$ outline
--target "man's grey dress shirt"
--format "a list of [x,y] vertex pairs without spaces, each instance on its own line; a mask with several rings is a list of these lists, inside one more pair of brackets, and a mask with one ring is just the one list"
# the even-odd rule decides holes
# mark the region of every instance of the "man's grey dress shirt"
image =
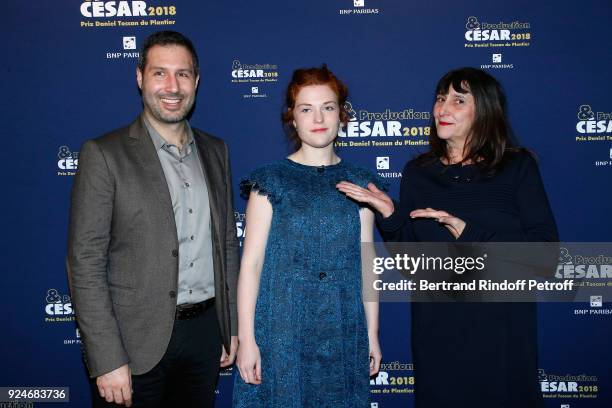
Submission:
[[190,126],[186,122],[187,134],[187,140],[182,150],[166,141],[145,118],[145,124],[151,137],[161,163],[170,194],[173,208],[179,244],[179,264],[177,305],[198,303],[215,296],[210,211],[210,207],[207,186],[194,137]]

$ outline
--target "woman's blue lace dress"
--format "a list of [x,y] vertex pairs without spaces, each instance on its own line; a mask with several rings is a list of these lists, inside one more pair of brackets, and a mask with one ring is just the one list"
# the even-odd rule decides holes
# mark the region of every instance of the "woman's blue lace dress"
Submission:
[[371,181],[382,188],[380,179],[373,172],[345,163],[322,167],[305,166],[287,159],[258,168],[240,184],[244,196],[252,190],[267,196],[273,207],[272,223],[267,244],[255,315],[255,335],[262,357],[262,385],[247,384],[236,374],[233,407],[285,408],[296,407],[328,407],[369,408],[369,351],[366,323],[361,294],[360,235],[359,205],[337,190],[335,186],[339,181],[346,180],[364,187]]

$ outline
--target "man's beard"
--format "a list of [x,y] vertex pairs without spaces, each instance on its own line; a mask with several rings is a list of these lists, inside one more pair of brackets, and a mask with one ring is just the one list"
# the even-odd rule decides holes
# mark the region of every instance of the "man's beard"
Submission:
[[[193,100],[185,102],[187,98],[184,94],[178,93],[171,94],[143,95],[143,102],[155,119],[160,122],[169,124],[183,121],[187,116],[193,106],[194,101]],[[163,110],[161,106],[161,99],[163,98],[173,99],[180,98],[183,105],[181,109],[176,111],[171,111]]]

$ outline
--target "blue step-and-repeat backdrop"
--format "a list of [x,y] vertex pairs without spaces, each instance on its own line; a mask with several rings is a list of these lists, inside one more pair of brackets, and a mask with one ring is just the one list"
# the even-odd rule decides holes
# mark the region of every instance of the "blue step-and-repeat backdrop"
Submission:
[[[405,161],[426,149],[435,82],[449,69],[470,65],[487,70],[501,81],[507,91],[511,121],[522,144],[538,153],[543,179],[564,241],[611,241],[612,109],[610,77],[612,62],[612,4],[608,1],[465,1],[335,0],[282,1],[160,0],[129,1],[6,1],[2,7],[3,52],[1,113],[3,172],[2,226],[2,328],[0,386],[70,386],[70,407],[88,407],[89,394],[65,271],[69,195],[82,141],[131,122],[142,108],[134,74],[139,49],[145,36],[159,29],[179,30],[194,40],[203,68],[192,125],[224,138],[230,147],[236,195],[239,178],[258,165],[284,157],[290,152],[279,122],[284,90],[294,68],[326,64],[349,85],[352,121],[337,142],[340,157],[375,170],[390,181],[396,197]],[[577,303],[540,305],[539,360],[541,385],[548,407],[612,407],[612,330],[609,298],[600,308]],[[409,304],[387,303],[381,305],[381,341],[384,355],[383,368],[371,386],[373,407],[412,407],[416,383],[409,346]],[[231,406],[231,369],[220,377],[217,407]],[[245,201],[236,196],[235,215],[241,240],[245,230]]]

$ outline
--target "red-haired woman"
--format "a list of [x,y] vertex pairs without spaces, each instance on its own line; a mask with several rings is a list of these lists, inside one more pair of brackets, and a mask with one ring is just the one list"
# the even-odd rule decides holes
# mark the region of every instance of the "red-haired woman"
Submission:
[[348,89],[324,64],[321,68],[297,69],[287,89],[286,104],[282,120],[297,150],[285,159],[259,168],[241,183],[243,192],[249,194],[246,214],[248,229],[244,245],[238,288],[239,346],[237,364],[240,374],[235,381],[233,407],[301,407],[308,406],[369,407],[369,377],[378,371],[381,357],[378,336],[378,302],[364,302],[362,295],[360,241],[372,242],[374,217],[371,210],[340,193],[335,186],[341,180],[349,180],[364,187],[369,183],[382,184],[374,173],[342,161],[333,150],[340,124],[349,120],[344,107]]

